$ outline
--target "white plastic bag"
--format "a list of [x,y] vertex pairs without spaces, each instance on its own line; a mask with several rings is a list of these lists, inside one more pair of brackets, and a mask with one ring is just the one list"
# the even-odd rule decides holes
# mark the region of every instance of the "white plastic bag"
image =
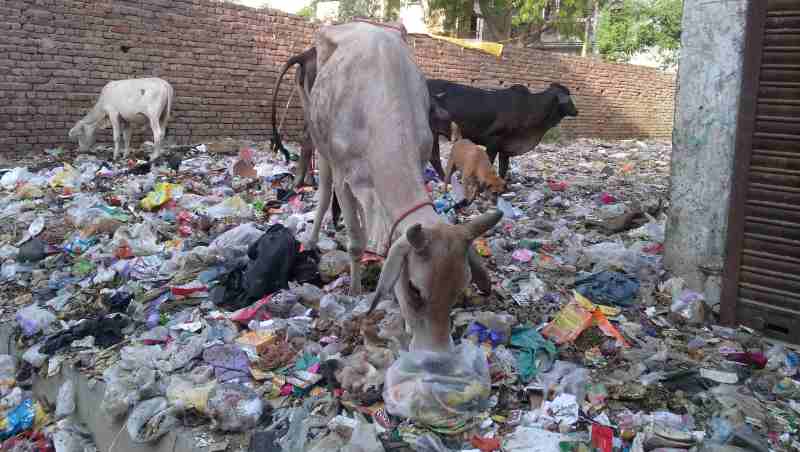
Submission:
[[125,415],[134,404],[143,398],[157,394],[156,374],[154,370],[148,367],[128,368],[123,361],[103,372],[103,378],[106,384],[104,396],[100,406],[103,411],[113,417],[120,417]]
[[438,352],[416,351],[412,353],[402,353],[387,372],[383,395],[387,412],[436,428],[455,429],[468,428],[475,419],[476,414],[488,408],[491,387],[486,357],[482,350],[469,343],[462,343],[451,352],[444,353]]
[[0,396],[5,396],[16,384],[16,380],[17,362],[16,358],[10,355],[0,355]]
[[17,312],[16,319],[22,329],[23,335],[27,337],[33,336],[47,329],[52,323],[56,321],[56,316],[47,310],[41,308],[36,305],[30,305]]
[[263,402],[256,392],[249,388],[235,383],[223,383],[215,386],[210,392],[207,407],[207,414],[211,417],[213,426],[216,430],[235,432],[248,431],[254,429],[258,423],[263,413]]
[[175,415],[177,409],[169,406],[165,397],[156,397],[137,404],[126,422],[126,426],[132,441],[135,443],[145,443],[154,441],[166,434],[178,425],[178,421]]
[[63,383],[58,392],[55,415],[56,419],[63,419],[73,414],[76,407],[76,399],[75,386],[73,380],[68,380]]
[[242,218],[250,218],[254,216],[253,208],[237,195],[233,197],[229,198],[218,204],[207,209],[207,215],[213,219],[220,219],[233,217]]
[[233,250],[237,255],[244,256],[247,252],[249,246],[257,241],[264,234],[264,230],[260,229],[253,223],[244,223],[220,235],[213,240],[209,246],[210,250],[218,251]]
[[353,430],[349,443],[342,448],[341,452],[384,452],[383,444],[378,440],[375,425],[367,422],[360,413],[355,413],[356,426]]
[[6,173],[0,179],[0,185],[3,189],[8,190],[14,189],[17,184],[25,181],[32,177],[32,174],[24,167],[17,167]]

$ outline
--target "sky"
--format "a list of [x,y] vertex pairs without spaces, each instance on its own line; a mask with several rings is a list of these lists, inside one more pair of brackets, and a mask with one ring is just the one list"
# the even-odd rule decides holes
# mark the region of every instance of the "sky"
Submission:
[[307,4],[309,3],[309,0],[236,0],[237,3],[252,7],[258,7],[267,6],[285,11],[291,13],[296,13]]

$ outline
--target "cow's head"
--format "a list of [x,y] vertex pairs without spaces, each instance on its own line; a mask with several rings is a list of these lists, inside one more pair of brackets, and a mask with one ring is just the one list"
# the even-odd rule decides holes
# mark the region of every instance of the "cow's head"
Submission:
[[472,247],[472,241],[493,227],[502,217],[502,212],[495,210],[484,214],[465,224],[459,225],[437,224],[431,227],[422,227],[419,223],[409,227],[391,248],[383,267],[372,303],[372,307],[394,288],[404,317],[413,334],[411,350],[420,349],[439,351],[447,351],[451,345],[449,315],[451,306],[458,300],[471,278],[483,292],[491,291],[491,283],[488,275],[482,266],[479,257]]
[[79,150],[82,152],[87,152],[95,142],[95,138],[96,126],[92,124],[88,124],[81,120],[68,132],[68,137],[73,140],[77,140],[79,144]]
[[552,83],[549,88],[557,95],[559,112],[562,117],[569,116],[574,117],[578,117],[578,112],[570,95],[570,92],[568,88],[558,83]]
[[445,135],[449,141],[451,138],[451,125],[452,117],[444,107],[443,99],[445,95],[445,92],[430,96],[430,103],[429,120],[432,131],[440,135]]

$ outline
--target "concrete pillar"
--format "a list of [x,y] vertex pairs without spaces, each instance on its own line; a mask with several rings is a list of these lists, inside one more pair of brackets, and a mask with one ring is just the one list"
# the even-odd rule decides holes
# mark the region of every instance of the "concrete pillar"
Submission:
[[665,263],[673,275],[685,278],[688,288],[704,293],[709,304],[714,305],[720,302],[721,276],[725,253],[729,201],[732,180],[736,130],[741,86],[747,10],[748,0],[685,0],[682,27],[682,42],[674,125],[671,171],[671,204],[666,238]]

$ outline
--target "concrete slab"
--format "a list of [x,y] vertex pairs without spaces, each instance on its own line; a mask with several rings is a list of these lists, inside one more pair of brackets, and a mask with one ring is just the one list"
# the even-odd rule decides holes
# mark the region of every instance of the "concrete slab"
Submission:
[[[141,444],[134,443],[124,426],[125,418],[113,419],[100,409],[100,405],[106,385],[101,381],[91,380],[72,366],[65,365],[57,376],[48,378],[34,377],[33,392],[36,398],[52,407],[56,405],[58,390],[65,381],[73,380],[76,390],[76,408],[75,419],[84,424],[94,437],[99,452],[111,451],[113,445],[113,452],[176,452],[209,451],[210,447],[198,447],[196,437],[203,432],[205,437],[211,436],[209,429],[191,429],[181,428],[169,433],[156,442]],[[0,353],[21,356],[12,337],[14,327],[2,326],[0,330]],[[230,435],[220,434],[216,436],[236,437],[236,441],[229,441],[233,444],[244,444],[244,434]]]

